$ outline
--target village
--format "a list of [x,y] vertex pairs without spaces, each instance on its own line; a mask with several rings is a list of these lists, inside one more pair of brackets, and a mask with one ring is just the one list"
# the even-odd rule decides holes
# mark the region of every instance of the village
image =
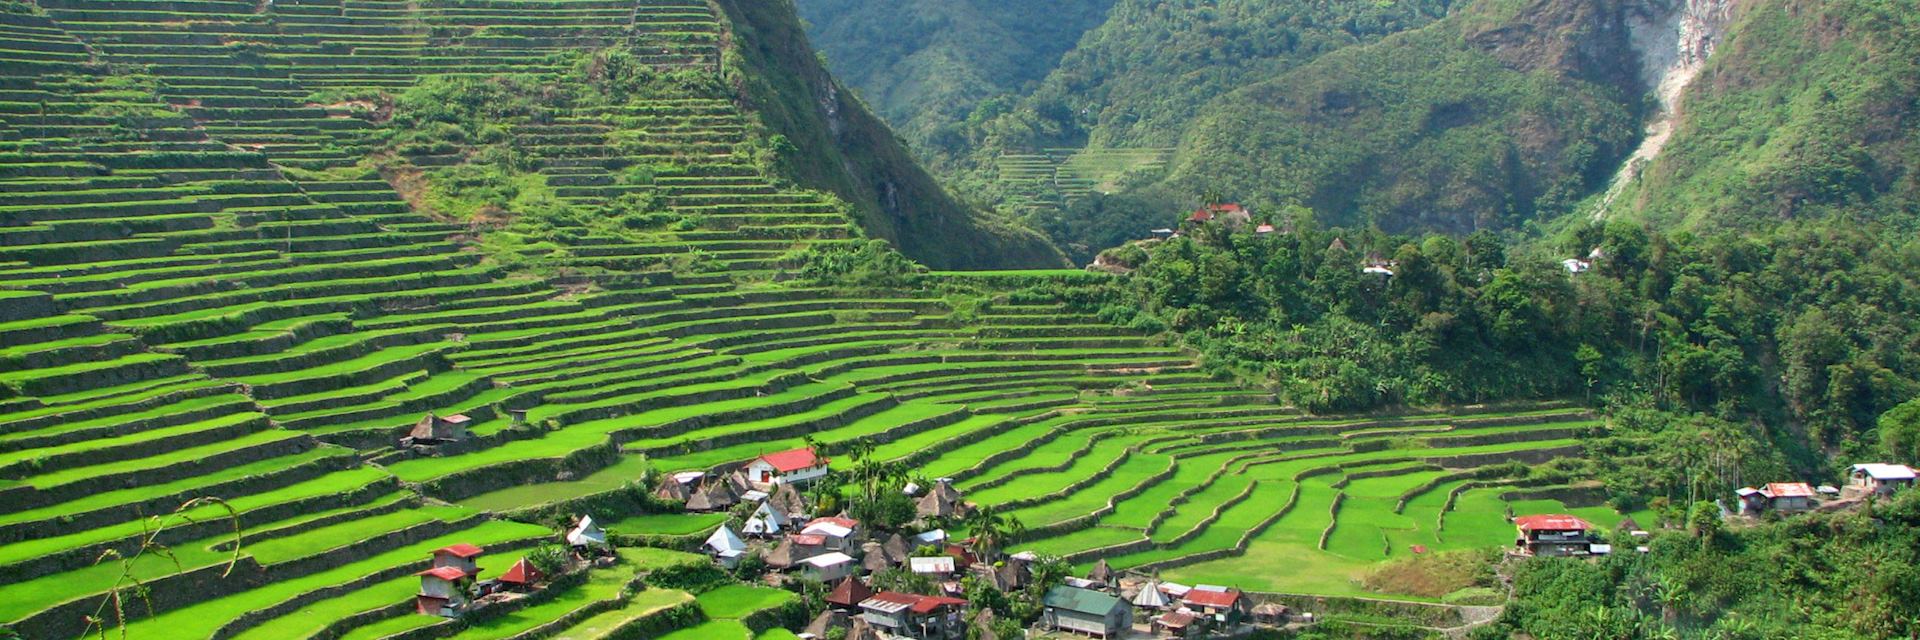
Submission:
[[[1316,613],[1293,609],[1273,598],[1226,585],[1182,584],[1160,579],[1157,573],[1119,570],[1099,558],[1080,576],[1065,561],[1028,552],[1002,553],[1008,530],[1019,527],[988,507],[973,505],[944,477],[922,485],[863,460],[841,473],[814,446],[764,454],[729,471],[663,473],[649,493],[658,503],[696,514],[725,514],[729,517],[701,541],[698,550],[733,578],[804,593],[810,588],[819,593],[821,609],[798,634],[801,638],[846,640],[1006,638],[1013,637],[1166,638],[1232,637],[1261,629],[1298,628],[1316,623]],[[549,588],[554,575],[583,573],[616,562],[608,532],[590,515],[578,515],[560,537],[558,548],[536,562],[522,556],[499,576],[482,579],[474,559],[485,549],[464,543],[431,551],[431,566],[419,572],[418,614],[455,618]],[[1845,507],[1912,487],[1916,470],[1900,465],[1865,463],[1852,466],[1844,487],[1785,482],[1741,489],[1722,517],[1733,520]],[[1565,514],[1528,514],[1509,518],[1517,533],[1507,558],[1594,558],[1614,553],[1614,542],[1633,542],[1642,554],[1650,534],[1628,518],[1610,537],[1588,520]],[[888,524],[865,523],[851,514],[874,507],[861,501],[911,504],[911,517]],[[406,444],[458,441],[457,422],[427,417]],[[1011,610],[1035,613],[1029,626],[1001,618],[984,600],[1015,604]],[[840,505],[831,511],[817,508],[822,502]]]

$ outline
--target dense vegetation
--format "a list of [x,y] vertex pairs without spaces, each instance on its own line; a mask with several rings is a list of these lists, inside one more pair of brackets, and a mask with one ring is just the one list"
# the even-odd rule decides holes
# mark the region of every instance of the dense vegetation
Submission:
[[[1109,258],[1138,267],[1122,299],[1142,301],[1109,306],[1108,313],[1144,327],[1181,332],[1217,366],[1251,372],[1270,381],[1286,401],[1319,410],[1472,402],[1521,397],[1579,396],[1620,407],[1703,414],[1702,422],[1656,418],[1624,422],[1623,429],[1640,437],[1691,424],[1683,433],[1717,433],[1777,455],[1736,456],[1731,469],[1707,469],[1708,457],[1676,461],[1696,447],[1622,445],[1622,459],[1654,453],[1658,461],[1642,461],[1661,477],[1617,478],[1616,493],[1684,500],[1759,479],[1789,463],[1824,472],[1826,453],[1873,454],[1878,416],[1920,393],[1914,270],[1920,247],[1871,228],[1791,224],[1763,237],[1669,235],[1624,222],[1586,227],[1566,239],[1564,253],[1505,244],[1492,235],[1410,237],[1317,230],[1302,222],[1297,233],[1256,235],[1211,224],[1172,241],[1111,251]],[[1591,254],[1593,271],[1570,275],[1561,260]],[[1366,274],[1363,266],[1391,262],[1392,277]],[[1711,477],[1710,487],[1688,485]]]
[[909,2],[866,0],[800,0],[797,8],[811,26],[809,34],[840,80],[859,91],[864,101],[915,146],[954,136],[981,100],[1029,92],[1078,42],[1083,32],[1100,24],[1115,0],[1076,0],[1045,2],[1011,2],[987,0],[924,0]]
[[1647,170],[1644,177],[1613,209],[1702,230],[1761,228],[1786,219],[1879,220],[1910,234],[1920,190],[1913,168],[1920,165],[1913,106],[1920,95],[1920,27],[1912,2],[1864,0],[1826,2],[1772,0],[1747,7],[1728,42],[1686,92],[1684,115],[1672,141]]
[[1619,554],[1599,562],[1532,562],[1519,565],[1514,579],[1515,601],[1495,625],[1475,631],[1473,638],[1497,639],[1521,633],[1545,640],[1583,638],[1619,639],[1706,638],[1733,640],[1773,638],[1843,639],[1911,637],[1920,608],[1920,557],[1920,494],[1909,492],[1898,499],[1855,512],[1809,515],[1748,527],[1722,529],[1706,519],[1690,530],[1655,536],[1648,554]]

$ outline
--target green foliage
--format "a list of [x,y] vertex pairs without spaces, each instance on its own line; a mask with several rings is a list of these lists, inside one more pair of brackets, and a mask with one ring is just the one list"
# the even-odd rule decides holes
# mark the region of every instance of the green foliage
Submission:
[[1920,574],[1914,563],[1920,543],[1920,494],[1910,492],[1871,513],[1806,514],[1780,522],[1722,531],[1722,544],[1703,546],[1681,534],[1657,535],[1648,554],[1619,554],[1595,563],[1536,560],[1519,564],[1513,579],[1516,600],[1483,638],[1523,632],[1541,638],[1882,638],[1910,636],[1920,605]]
[[883,240],[870,240],[864,243],[828,245],[824,247],[811,247],[797,251],[787,257],[783,263],[796,271],[800,277],[818,284],[830,284],[838,286],[911,288],[917,285],[926,269],[899,253]]
[[558,576],[566,569],[569,559],[570,551],[564,547],[554,544],[547,544],[536,548],[526,555],[526,559],[532,566],[543,574],[549,576]]
[[1920,399],[1915,399],[1894,407],[1879,418],[1877,425],[1878,437],[1882,450],[1890,461],[1911,464],[1920,463]]
[[1011,101],[1006,96],[1044,78],[1063,54],[1078,42],[1082,33],[1100,23],[1116,0],[1080,0],[1040,2],[1010,2],[994,0],[920,0],[905,3],[870,0],[803,0],[797,3],[802,17],[808,21],[811,40],[828,60],[833,73],[860,92],[869,105],[913,145],[920,146],[957,136],[983,100]]
[[1617,209],[1702,230],[1760,228],[1788,218],[1808,219],[1835,216],[1852,220],[1886,220],[1912,232],[1920,188],[1910,168],[1916,157],[1916,122],[1905,115],[1920,96],[1920,23],[1911,4],[1881,0],[1846,0],[1817,3],[1771,0],[1744,9],[1733,36],[1684,95],[1685,110],[1671,142]]

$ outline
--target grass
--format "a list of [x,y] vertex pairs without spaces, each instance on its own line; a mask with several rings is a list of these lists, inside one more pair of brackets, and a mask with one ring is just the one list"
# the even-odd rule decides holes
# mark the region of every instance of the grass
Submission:
[[689,513],[685,514],[646,514],[631,516],[607,524],[606,529],[616,534],[661,535],[676,536],[707,532],[726,521],[728,516],[724,513],[710,513],[702,514]]
[[675,631],[659,637],[658,640],[753,640],[753,633],[749,628],[736,620],[712,620],[695,626]]
[[647,589],[633,594],[622,606],[590,617],[552,637],[556,640],[591,640],[605,637],[627,625],[663,610],[691,600],[693,596],[683,591],[668,589]]
[[701,609],[710,619],[739,619],[756,612],[781,606],[795,598],[794,593],[783,590],[737,584],[730,584],[699,594],[696,599]]

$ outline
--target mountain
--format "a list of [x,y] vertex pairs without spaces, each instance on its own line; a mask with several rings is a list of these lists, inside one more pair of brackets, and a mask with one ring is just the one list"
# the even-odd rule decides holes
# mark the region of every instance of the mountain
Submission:
[[1102,23],[1115,0],[1058,0],[1049,2],[970,0],[800,0],[798,10],[810,26],[808,33],[838,78],[851,87],[902,136],[914,144],[945,145],[964,128],[965,122],[983,100],[1024,94],[1048,74],[1085,31]]
[[794,153],[780,154],[781,174],[792,176],[803,185],[834,192],[853,205],[855,214],[869,233],[888,240],[919,261],[936,268],[1006,268],[1059,267],[1066,261],[1047,239],[1023,226],[959,202],[919,164],[899,139],[818,63],[789,2],[743,2],[729,0],[718,3],[751,46],[743,47],[742,97],[773,130],[794,146]]
[[1605,212],[1701,230],[1762,228],[1784,220],[1838,217],[1861,222],[1884,222],[1910,231],[1920,219],[1912,214],[1920,204],[1920,181],[1913,169],[1920,165],[1919,122],[1914,109],[1920,104],[1920,23],[1914,2],[1764,0],[1732,4],[1738,9],[1726,40],[1680,96],[1671,139]]
[[1293,205],[1309,207],[1323,224],[1466,233],[1485,228],[1512,228],[1530,220],[1558,216],[1604,181],[1638,140],[1642,94],[1639,57],[1629,24],[1643,7],[1637,2],[1542,0],[1523,3],[1479,2],[1429,26],[1370,45],[1345,49],[1273,78],[1252,84],[1210,103],[1184,139],[1167,187],[1186,194],[1210,190],[1269,209]]

